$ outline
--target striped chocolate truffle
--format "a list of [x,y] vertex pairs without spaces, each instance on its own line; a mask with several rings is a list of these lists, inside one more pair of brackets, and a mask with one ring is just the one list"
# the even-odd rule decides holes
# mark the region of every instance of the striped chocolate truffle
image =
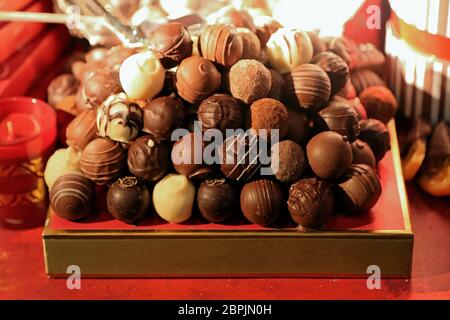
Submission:
[[385,84],[383,80],[374,72],[370,70],[357,70],[351,73],[351,81],[353,85],[358,96],[366,89],[373,86],[385,86]]
[[329,52],[323,52],[313,57],[312,63],[317,65],[325,71],[329,77],[331,82],[331,94],[332,96],[343,89],[346,85],[349,78],[349,70],[348,66],[344,60],[340,57],[333,53]]

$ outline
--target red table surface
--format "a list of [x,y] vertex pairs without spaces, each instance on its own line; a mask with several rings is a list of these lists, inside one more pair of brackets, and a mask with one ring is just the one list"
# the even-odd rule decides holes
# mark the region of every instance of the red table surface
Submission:
[[413,270],[412,278],[408,280],[382,280],[380,290],[368,290],[364,279],[190,279],[82,279],[81,290],[67,290],[65,279],[48,279],[45,274],[41,236],[42,228],[23,231],[12,231],[0,229],[0,299],[450,299],[450,199],[433,199],[419,191],[415,185],[408,185],[408,191],[411,204],[411,211],[415,240]]

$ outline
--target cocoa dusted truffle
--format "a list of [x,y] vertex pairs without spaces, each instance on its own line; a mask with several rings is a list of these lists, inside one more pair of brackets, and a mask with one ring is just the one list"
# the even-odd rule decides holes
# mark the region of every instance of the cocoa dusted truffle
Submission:
[[226,67],[230,67],[236,63],[237,61],[241,59],[243,52],[243,42],[241,37],[233,27],[223,24],[209,25],[200,35],[199,40],[199,52],[201,56],[213,62],[217,63]]
[[359,118],[356,112],[352,107],[345,103],[336,103],[332,104],[319,112],[314,121],[317,128],[322,131],[333,131],[347,137],[350,142],[355,141],[359,134],[360,130]]
[[163,96],[155,99],[146,104],[143,109],[143,116],[144,120],[143,131],[150,134],[160,140],[170,140],[173,131],[181,126],[185,118],[185,109],[181,100],[175,97],[169,96]]
[[374,86],[384,86],[385,84],[383,80],[374,72],[370,70],[356,70],[351,73],[351,81],[355,89],[357,95],[359,95],[367,88]]
[[50,189],[50,203],[55,213],[59,216],[67,220],[74,221],[82,219],[94,212],[95,208],[95,184],[87,178],[80,174],[70,173],[58,178]]
[[83,173],[91,180],[100,185],[105,185],[114,182],[122,173],[126,167],[127,163],[127,152],[122,148],[120,144],[109,139],[105,138],[99,138],[90,142],[84,149],[81,156],[80,166]]
[[289,124],[288,116],[288,112],[284,104],[277,100],[269,98],[266,98],[255,101],[251,106],[251,125],[254,130],[259,134],[261,130],[267,130],[267,134],[270,135],[272,132],[272,130],[279,130],[279,138],[283,138],[286,134],[288,130]]
[[213,180],[207,180],[200,185],[197,196],[197,202],[201,215],[207,220],[213,223],[221,223],[228,219],[239,210],[239,195],[233,186],[224,179],[217,179]]
[[157,52],[157,56],[165,68],[168,69],[175,67],[184,59],[190,56],[192,52],[193,43],[187,29],[181,23],[171,22],[160,26],[153,31],[150,36],[149,39],[150,46]]
[[373,152],[378,163],[390,149],[390,138],[388,130],[386,126],[381,121],[374,119],[368,119],[360,122],[361,129],[360,132],[359,139],[365,142],[369,145]]
[[272,146],[271,151],[271,167],[277,180],[284,183],[292,183],[296,181],[303,175],[306,166],[306,162],[305,155],[300,145],[294,142],[289,140],[285,140],[276,144]]
[[360,100],[362,104],[365,108],[367,112],[368,117],[371,118],[377,119],[386,124],[394,117],[398,108],[398,104],[396,99],[392,92],[387,88],[383,86],[374,86],[365,89],[360,95]]
[[241,209],[244,215],[250,222],[263,226],[270,226],[279,218],[283,209],[283,203],[284,197],[281,188],[274,182],[270,180],[256,180],[258,181],[251,182],[245,185],[241,191],[240,200]]
[[241,128],[243,123],[243,112],[241,107],[237,101],[232,96],[225,94],[216,94],[206,99],[201,103],[197,112],[198,118],[202,125],[203,130],[212,129],[217,129],[224,133],[225,133],[226,129],[234,129]]
[[229,78],[230,91],[233,97],[244,103],[249,105],[259,99],[267,97],[271,89],[272,84],[270,71],[261,63],[255,60],[241,60],[230,69]]
[[316,228],[325,224],[332,216],[334,205],[334,201],[332,185],[328,182],[317,178],[312,178],[310,179],[304,179],[297,182],[290,187],[288,202],[288,209],[293,220],[303,227],[310,228]]
[[48,100],[49,104],[58,109],[58,106],[61,102],[69,97],[73,98],[76,94],[78,89],[79,83],[77,79],[73,75],[69,74],[63,74],[53,79],[48,88],[47,92],[48,94]]
[[326,72],[330,79],[331,83],[331,94],[332,96],[343,89],[346,85],[349,78],[349,69],[347,65],[344,60],[335,54],[328,52],[324,52],[319,54],[314,57],[311,63],[315,64],[322,68]]
[[339,206],[343,212],[352,214],[368,212],[377,202],[381,195],[382,191],[381,183],[374,170],[370,166],[363,164],[358,164],[352,166],[345,175],[342,182],[338,184],[337,200],[339,198]]
[[196,104],[200,102],[204,99],[213,94],[219,89],[221,82],[221,75],[211,61],[201,57],[193,56],[182,61],[177,70],[176,77],[176,88],[179,95],[185,100],[191,103]]
[[257,60],[260,58],[261,54],[261,45],[259,40],[257,36],[253,32],[246,28],[238,28],[237,30],[237,34],[241,37],[243,44],[243,52],[241,58],[242,59],[253,59]]
[[87,109],[73,119],[66,129],[66,136],[67,140],[66,143],[70,146],[79,151],[81,151],[85,148],[88,143],[97,138],[96,110],[91,109]]
[[369,145],[363,141],[358,139],[354,142],[351,145],[353,157],[353,159],[352,163],[355,164],[364,164],[368,165],[374,169],[376,169],[376,161],[375,156]]
[[309,112],[313,113],[322,109],[327,103],[330,97],[331,91],[331,83],[329,78],[325,71],[316,65],[310,64],[303,64],[302,66],[296,67],[288,77],[287,93],[291,102],[295,105],[304,108]]
[[352,164],[352,150],[347,138],[333,131],[327,131],[318,134],[311,139],[307,146],[307,158],[313,172],[319,177],[323,179],[338,179],[344,175],[344,174]]
[[139,178],[149,181],[158,181],[164,177],[170,166],[170,148],[168,144],[164,142],[158,142],[149,135],[141,137],[134,141],[128,151],[128,157],[127,161],[130,172]]
[[150,193],[144,183],[140,181],[135,177],[131,176],[127,176],[119,179],[109,188],[107,195],[107,208],[111,215],[116,219],[129,224],[135,224],[145,216],[150,211],[151,199]]

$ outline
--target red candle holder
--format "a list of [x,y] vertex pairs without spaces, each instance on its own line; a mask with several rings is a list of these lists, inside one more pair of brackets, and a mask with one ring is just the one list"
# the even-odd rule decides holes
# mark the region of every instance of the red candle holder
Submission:
[[44,171],[46,161],[53,150],[57,135],[56,114],[53,108],[44,102],[37,99],[25,97],[8,97],[0,99],[0,226],[16,229],[28,228],[44,224],[47,208],[47,194],[44,179]]

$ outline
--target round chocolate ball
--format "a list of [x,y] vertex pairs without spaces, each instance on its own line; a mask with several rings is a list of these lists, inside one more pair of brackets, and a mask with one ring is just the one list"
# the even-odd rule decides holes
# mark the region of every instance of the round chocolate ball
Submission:
[[314,118],[314,122],[317,129],[321,131],[333,131],[347,137],[350,142],[355,141],[359,134],[360,130],[359,118],[357,114],[353,108],[349,105],[345,103],[334,103],[319,112],[317,116]]
[[257,60],[260,58],[261,52],[261,45],[259,40],[255,33],[246,28],[238,28],[237,30],[237,34],[241,37],[243,44],[243,51],[241,59],[253,59]]
[[283,209],[283,203],[284,197],[281,188],[274,182],[270,180],[256,180],[258,181],[251,182],[245,185],[242,190],[240,196],[240,201],[241,209],[244,215],[250,222],[263,226],[270,226],[279,218]]
[[160,142],[148,135],[141,137],[134,141],[128,151],[128,157],[127,161],[130,172],[137,177],[149,181],[158,181],[164,177],[170,166],[170,148],[168,144],[164,142]]
[[332,216],[334,205],[334,201],[332,185],[329,182],[316,178],[315,178],[301,180],[291,186],[289,192],[288,205],[288,209],[293,220],[303,227],[312,228],[316,228],[321,226],[327,222]]
[[205,146],[201,135],[195,133],[191,133],[184,136],[174,144],[171,157],[175,171],[180,174],[184,175],[189,178],[193,175],[194,177],[198,171],[206,167],[203,161],[203,153]]
[[278,130],[279,138],[283,138],[286,134],[288,130],[289,126],[288,113],[287,109],[284,104],[277,100],[269,98],[265,98],[255,101],[251,106],[251,125],[253,129],[255,129],[258,134],[262,134],[262,130],[267,130],[267,136],[272,135],[272,130]]
[[95,109],[87,109],[81,113],[70,122],[66,129],[66,141],[67,145],[72,146],[75,150],[81,151],[85,148],[87,144],[97,138],[97,133],[98,133],[96,121],[96,117],[97,115]]
[[326,72],[330,79],[331,83],[331,94],[332,96],[343,89],[346,85],[349,78],[349,69],[347,65],[344,60],[335,54],[330,52],[322,52],[314,57],[311,63],[315,64],[322,68]]
[[353,157],[353,159],[352,163],[355,164],[364,164],[368,165],[374,169],[376,168],[376,161],[375,156],[369,145],[363,141],[358,139],[354,142],[351,145]]
[[284,183],[292,183],[298,180],[303,174],[306,166],[306,162],[304,153],[302,149],[298,144],[290,140],[286,140],[273,145],[271,151],[271,167],[277,180]]
[[326,51],[327,49],[325,44],[321,39],[318,33],[314,31],[308,31],[307,33],[311,41],[313,49],[313,57],[314,57],[321,53]]
[[351,81],[353,85],[357,95],[359,95],[367,88],[374,86],[384,86],[385,84],[383,80],[374,72],[370,70],[356,70],[351,73]]
[[82,219],[94,212],[95,208],[95,184],[83,175],[74,173],[75,174],[66,174],[58,178],[50,189],[50,203],[55,213],[59,216],[67,220],[74,221]]
[[267,97],[272,87],[271,74],[269,70],[261,63],[255,60],[241,60],[230,69],[229,78],[230,91],[233,97],[246,104],[250,104],[259,99]]
[[310,167],[317,176],[323,179],[338,179],[344,175],[344,174],[352,164],[352,150],[347,138],[333,131],[327,131],[318,134],[311,139],[307,146],[307,156]]
[[217,129],[224,133],[225,133],[226,129],[234,129],[241,128],[243,123],[243,112],[241,107],[237,101],[232,96],[225,94],[216,94],[206,99],[201,103],[197,112],[198,118],[202,125],[202,130]]
[[271,98],[282,101],[284,97],[285,84],[286,85],[285,81],[283,77],[278,71],[271,69],[270,68],[271,80],[271,88],[269,94],[268,92],[268,97]]
[[90,73],[82,83],[83,89],[83,94],[86,99],[86,103],[92,107],[97,107],[101,105],[110,95],[120,93],[122,90],[119,79],[119,74],[110,70],[99,69]]
[[221,76],[220,74],[212,62],[202,57],[192,56],[182,61],[177,70],[176,77],[176,88],[179,95],[185,100],[191,103],[196,104],[200,102],[204,99],[213,94],[219,89],[221,82]]
[[213,180],[207,180],[200,185],[197,196],[197,202],[201,215],[207,220],[213,223],[221,223],[228,219],[239,210],[239,195],[238,193],[231,184],[227,183],[225,179],[217,179]]
[[229,25],[233,26],[236,28],[246,28],[253,32],[256,32],[256,27],[252,17],[246,10],[239,10],[231,7],[224,12],[216,21],[217,23]]
[[388,130],[385,124],[378,120],[374,119],[369,119],[367,120],[362,120],[360,123],[361,128],[360,132],[359,139],[365,142],[369,145],[373,152],[377,161],[377,162],[384,158],[385,154],[390,150],[390,138]]
[[366,89],[360,94],[360,100],[362,104],[365,108],[367,112],[368,117],[376,119],[386,124],[394,117],[396,113],[398,108],[398,104],[396,99],[392,92],[387,88],[383,86],[374,86]]
[[345,40],[343,38],[331,37],[325,37],[321,39],[325,45],[327,51],[331,52],[337,55],[343,59],[346,63],[346,64],[350,66],[352,62],[352,59]]
[[59,103],[69,96],[75,96],[77,92],[79,86],[79,82],[73,75],[69,74],[63,74],[53,79],[48,87],[47,91],[48,95],[48,100],[49,104],[56,108],[57,108]]
[[303,146],[307,143],[312,135],[312,121],[306,116],[306,112],[302,109],[296,109],[288,108],[288,114],[289,126],[288,131],[285,138],[293,141]]
[[111,215],[116,219],[129,224],[135,224],[140,220],[150,211],[151,201],[150,193],[144,183],[140,181],[135,177],[131,176],[119,178],[109,189],[107,195],[107,208]]

